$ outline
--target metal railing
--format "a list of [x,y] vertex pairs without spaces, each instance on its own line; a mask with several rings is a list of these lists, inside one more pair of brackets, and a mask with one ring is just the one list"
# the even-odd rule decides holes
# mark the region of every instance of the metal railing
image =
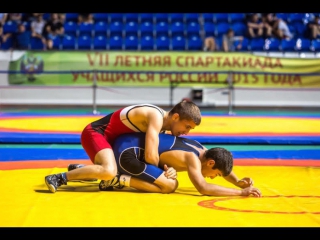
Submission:
[[[230,115],[234,114],[233,109],[234,94],[235,88],[236,83],[233,78],[234,74],[252,74],[252,72],[246,72],[232,71],[224,72],[226,71],[203,72],[178,72],[150,71],[146,72],[140,71],[116,71],[98,70],[92,69],[94,70],[72,71],[44,71],[35,74],[71,74],[76,72],[80,74],[83,73],[92,73],[93,77],[92,85],[85,86],[91,88],[93,92],[92,107],[92,114],[99,114],[97,103],[97,89],[104,87],[98,85],[98,79],[99,79],[97,74],[102,73],[112,74],[115,73],[125,73],[134,74],[132,73],[159,74],[163,73],[172,74],[221,74],[228,75],[224,81],[219,81],[217,80],[209,82],[200,82],[201,85],[205,84],[209,85],[226,85],[223,87],[217,88],[218,91],[223,90],[227,90],[228,100],[228,114]],[[189,84],[192,82],[182,81],[173,81],[169,80],[169,102],[170,106],[173,106],[174,93],[174,89],[178,87],[181,84]],[[293,73],[302,76],[319,76],[319,81],[317,78],[317,85],[320,85],[320,73]],[[0,70],[0,74],[20,74],[25,73],[20,71],[4,71]],[[271,73],[259,72],[253,72],[258,75],[270,74],[268,75],[291,74],[289,73],[279,73],[275,72]],[[62,87],[75,88],[80,86],[64,86]],[[10,88],[10,86],[0,86],[0,88]],[[42,88],[51,88],[55,86],[46,86]],[[31,88],[36,86],[27,86]]]

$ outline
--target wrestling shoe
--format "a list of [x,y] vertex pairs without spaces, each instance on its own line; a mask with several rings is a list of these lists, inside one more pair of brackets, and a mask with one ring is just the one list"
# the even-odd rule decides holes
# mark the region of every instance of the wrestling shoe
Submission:
[[[68,171],[71,171],[75,169],[80,168],[86,166],[83,164],[69,164],[68,167]],[[81,181],[90,182],[94,182],[98,180],[96,179],[82,179],[84,180],[79,180]],[[74,180],[73,182],[80,181],[78,180]]]
[[99,187],[100,191],[112,191],[114,187],[118,189],[121,189],[125,186],[120,184],[120,173],[119,173],[111,180],[101,180],[100,184],[99,182]]
[[55,193],[56,192],[58,187],[62,185],[67,185],[67,183],[63,178],[61,174],[52,174],[54,175],[49,175],[45,177],[45,182],[49,190],[53,193]]
[[69,171],[82,167],[86,165],[83,164],[69,164],[68,167],[68,171]]

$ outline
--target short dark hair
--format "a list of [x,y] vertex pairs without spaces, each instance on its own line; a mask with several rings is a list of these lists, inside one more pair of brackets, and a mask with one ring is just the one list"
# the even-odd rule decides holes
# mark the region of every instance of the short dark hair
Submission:
[[215,148],[211,148],[206,151],[205,154],[205,158],[207,159],[209,158],[214,160],[215,162],[213,169],[218,169],[222,172],[223,176],[227,176],[231,173],[233,166],[233,156],[231,152],[224,148],[216,147]]
[[196,125],[200,125],[201,121],[201,112],[199,108],[196,104],[191,101],[184,100],[177,104],[170,110],[169,115],[173,115],[174,113],[178,113],[181,120],[192,120]]

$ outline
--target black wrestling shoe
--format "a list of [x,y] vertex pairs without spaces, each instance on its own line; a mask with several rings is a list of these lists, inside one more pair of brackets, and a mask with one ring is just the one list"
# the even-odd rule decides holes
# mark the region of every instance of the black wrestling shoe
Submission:
[[112,191],[114,187],[118,189],[121,189],[125,186],[120,184],[120,173],[119,173],[111,180],[101,180],[100,184],[99,182],[99,187],[100,191]]
[[74,170],[75,169],[80,168],[86,165],[82,164],[69,164],[68,167],[68,171]]
[[54,175],[49,175],[45,177],[45,182],[49,190],[53,193],[55,193],[56,192],[58,187],[62,185],[67,185],[67,182],[65,182],[61,174],[52,174]]

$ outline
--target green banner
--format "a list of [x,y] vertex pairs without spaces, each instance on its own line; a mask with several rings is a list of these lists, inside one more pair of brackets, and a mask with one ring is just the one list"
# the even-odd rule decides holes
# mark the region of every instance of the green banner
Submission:
[[[316,88],[320,87],[320,76],[307,76],[302,74],[320,73],[320,59],[284,58],[280,58],[259,56],[248,53],[192,52],[123,52],[67,51],[45,52],[27,51],[20,59],[10,62],[9,71],[18,71],[18,73],[9,73],[9,84],[42,85],[78,85],[92,85],[95,75],[98,86],[121,87],[168,87],[172,83],[179,84],[179,87],[188,87],[192,86],[203,87],[219,87],[227,85],[228,72],[233,72],[232,77],[235,87],[256,87],[261,88],[265,87],[278,88]],[[107,72],[98,72],[94,75],[94,70]]]

